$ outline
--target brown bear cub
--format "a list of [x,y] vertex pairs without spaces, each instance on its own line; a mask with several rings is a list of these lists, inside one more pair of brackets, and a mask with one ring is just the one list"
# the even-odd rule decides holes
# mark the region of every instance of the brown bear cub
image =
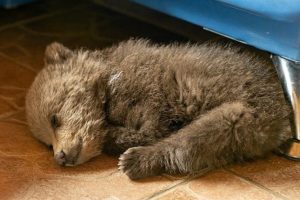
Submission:
[[61,165],[78,165],[104,152],[121,155],[119,161],[120,169],[133,179],[137,179],[162,173],[178,173],[191,174],[220,167],[231,163],[263,156],[279,147],[283,142],[292,137],[289,122],[291,110],[285,101],[283,93],[274,68],[269,60],[251,51],[232,44],[207,43],[199,45],[183,44],[157,45],[145,40],[130,40],[100,51],[78,50],[73,51],[58,43],[53,43],[46,48],[45,67],[37,76],[28,92],[26,100],[26,110],[29,127],[36,138],[48,145],[53,146],[55,160]]

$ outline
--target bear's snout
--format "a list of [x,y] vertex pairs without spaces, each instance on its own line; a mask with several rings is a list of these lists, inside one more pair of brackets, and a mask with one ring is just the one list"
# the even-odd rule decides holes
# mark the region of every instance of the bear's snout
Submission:
[[66,163],[66,153],[65,155],[64,151],[59,151],[61,152],[56,153],[54,157],[56,162],[57,162],[57,164],[64,166]]
[[60,151],[54,155],[54,160],[55,158],[56,163],[62,166],[74,166],[78,158],[78,156],[75,156],[75,157],[66,153],[62,150]]

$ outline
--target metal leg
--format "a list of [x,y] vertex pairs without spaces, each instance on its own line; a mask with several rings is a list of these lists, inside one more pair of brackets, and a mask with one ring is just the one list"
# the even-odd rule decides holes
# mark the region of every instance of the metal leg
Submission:
[[292,108],[294,113],[292,126],[294,130],[294,139],[290,140],[280,148],[280,153],[291,159],[300,161],[300,62],[296,62],[288,60],[279,56],[271,56],[273,62],[275,66],[283,87],[287,101],[289,102]]

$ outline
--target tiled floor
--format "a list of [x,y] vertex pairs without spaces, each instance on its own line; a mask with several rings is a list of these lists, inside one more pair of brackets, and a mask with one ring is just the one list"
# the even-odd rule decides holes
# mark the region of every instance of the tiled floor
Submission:
[[24,96],[37,71],[43,67],[43,52],[47,44],[55,40],[63,43],[73,48],[84,46],[90,48],[102,48],[130,37],[146,37],[158,42],[185,41],[186,39],[155,27],[115,13],[83,0],[63,0],[53,0],[51,1],[43,1],[11,11],[0,10],[0,199],[94,199],[117,200],[154,199],[159,200],[220,199],[300,199],[300,163],[292,162],[276,156],[272,156],[264,160],[234,166],[212,172],[202,177],[196,177],[192,178],[163,176],[150,178],[140,181],[131,181],[123,174],[117,170],[117,158],[103,155],[83,165],[72,168],[65,168],[57,166],[53,161],[52,154],[46,147],[32,138],[26,126],[26,121],[24,115]]

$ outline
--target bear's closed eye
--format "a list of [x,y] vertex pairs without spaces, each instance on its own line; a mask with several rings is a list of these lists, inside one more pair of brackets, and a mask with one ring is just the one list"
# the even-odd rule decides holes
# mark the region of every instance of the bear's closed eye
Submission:
[[55,129],[60,126],[58,119],[56,115],[57,114],[53,114],[50,118],[50,122],[53,129]]
[[51,145],[46,146],[48,147],[48,149],[52,151],[53,150],[53,146]]

